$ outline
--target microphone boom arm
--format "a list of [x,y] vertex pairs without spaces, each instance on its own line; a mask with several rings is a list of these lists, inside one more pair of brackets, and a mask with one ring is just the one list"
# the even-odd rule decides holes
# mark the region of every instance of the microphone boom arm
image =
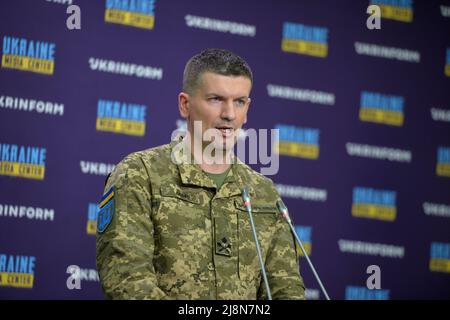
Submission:
[[270,289],[264,264],[262,257],[261,249],[259,243],[257,236],[255,224],[254,224],[252,212],[250,198],[247,188],[244,187],[242,190],[242,195],[244,203],[245,208],[246,207],[249,217],[252,230],[254,239],[255,240],[256,248],[257,253],[261,270],[265,286],[267,293],[268,300],[272,300],[271,292]]
[[303,245],[296,232],[288,213],[288,211],[286,207],[283,202],[279,200],[278,202],[277,200],[277,206],[284,219],[285,219],[290,227],[291,230],[305,257],[318,283],[324,295],[327,300],[331,300],[330,299],[325,288],[322,283],[322,282],[313,265],[306,251],[303,246]]

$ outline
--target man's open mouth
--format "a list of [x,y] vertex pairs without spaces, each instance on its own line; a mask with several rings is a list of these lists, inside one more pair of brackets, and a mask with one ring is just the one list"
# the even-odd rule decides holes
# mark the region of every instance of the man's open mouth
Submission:
[[220,131],[223,137],[228,137],[232,135],[234,131],[235,130],[231,127],[227,127],[223,126],[225,127],[216,127],[216,129]]

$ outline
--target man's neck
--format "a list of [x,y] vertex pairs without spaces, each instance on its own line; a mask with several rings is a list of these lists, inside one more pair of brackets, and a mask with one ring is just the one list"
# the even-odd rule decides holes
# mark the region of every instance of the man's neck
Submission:
[[202,170],[208,173],[216,174],[220,174],[225,172],[226,171],[230,168],[231,164],[213,164],[211,165],[202,163],[200,166]]
[[232,150],[220,150],[220,156],[216,157],[214,152],[211,156],[204,152],[204,147],[197,147],[203,144],[197,144],[197,146],[194,146],[194,142],[190,143],[185,140],[184,142],[190,145],[188,149],[191,154],[195,160],[194,164],[195,163],[199,164],[200,168],[204,171],[209,173],[218,174],[222,173],[226,171],[231,167],[232,161]]
[[198,155],[194,154],[194,158],[196,158],[199,162],[199,164],[202,170],[209,173],[218,174],[222,173],[226,171],[230,168],[231,164],[231,151],[226,151],[220,150],[220,156],[214,158],[215,154],[211,157],[203,152],[202,154]]

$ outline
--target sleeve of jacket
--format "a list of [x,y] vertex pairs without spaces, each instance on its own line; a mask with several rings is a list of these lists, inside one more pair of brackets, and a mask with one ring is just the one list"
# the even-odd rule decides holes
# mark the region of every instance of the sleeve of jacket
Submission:
[[104,232],[97,232],[96,252],[97,256],[97,267],[103,290],[107,299],[167,299],[166,295],[157,285],[157,281],[152,261],[154,249],[153,226],[151,219],[151,192],[148,174],[139,156],[131,155],[124,159],[114,170],[106,183],[105,192],[114,188],[115,213],[110,223]]
[[[269,286],[271,290],[272,299],[277,300],[305,300],[305,288],[303,280],[300,274],[300,267],[294,237],[287,222],[282,219],[280,215],[276,223],[274,237],[269,248],[265,263],[266,271],[268,275]],[[258,295],[258,299],[266,298],[267,295],[264,284],[262,281]],[[275,188],[272,189],[276,192]]]

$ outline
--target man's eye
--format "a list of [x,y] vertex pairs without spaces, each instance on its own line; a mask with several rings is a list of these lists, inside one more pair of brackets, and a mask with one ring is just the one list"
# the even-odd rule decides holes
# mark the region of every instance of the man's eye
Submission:
[[214,102],[218,102],[221,101],[220,97],[212,97],[207,100]]
[[245,101],[243,100],[238,100],[236,101],[237,105],[241,106],[245,105]]

